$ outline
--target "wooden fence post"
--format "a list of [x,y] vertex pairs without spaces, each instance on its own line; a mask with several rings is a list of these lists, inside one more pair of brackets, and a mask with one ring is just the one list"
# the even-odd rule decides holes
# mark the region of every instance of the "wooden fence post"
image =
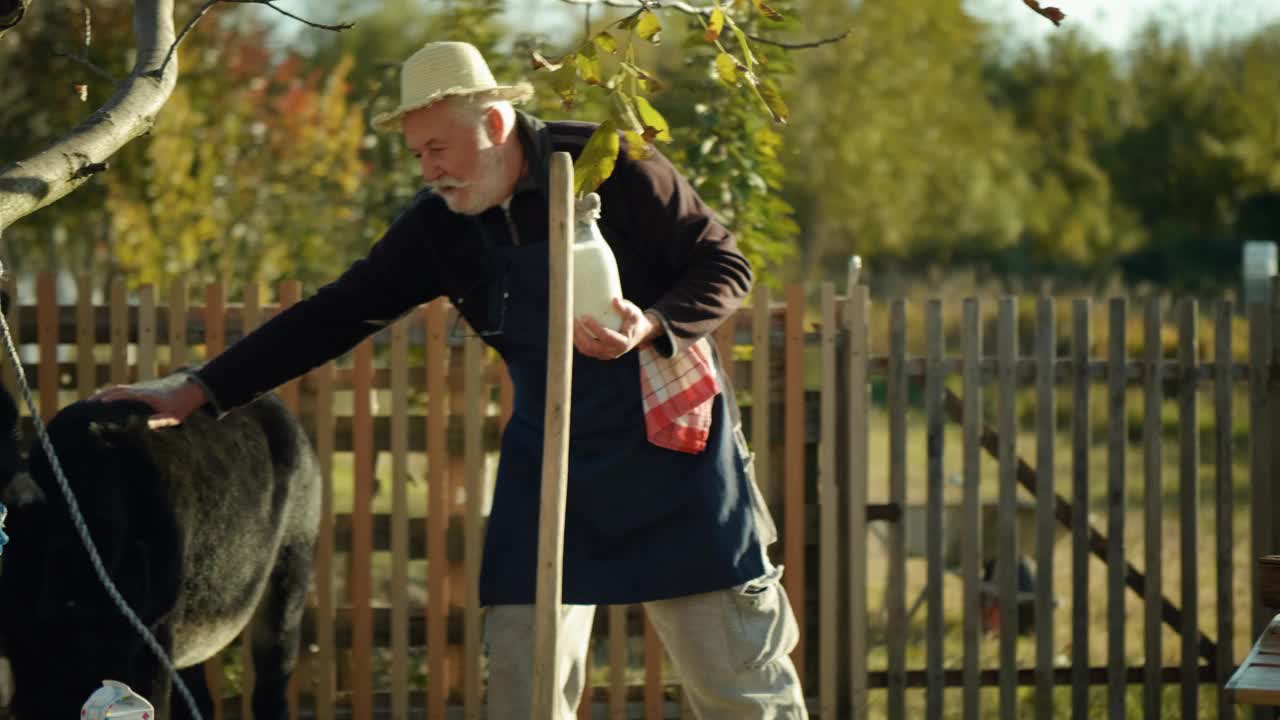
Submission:
[[548,359],[541,502],[540,507],[535,618],[534,684],[531,715],[536,720],[553,720],[560,697],[559,646],[564,513],[566,496],[572,350],[571,340],[573,269],[571,248],[574,217],[573,196],[573,166],[567,153],[557,152],[552,155],[549,249],[550,265]]

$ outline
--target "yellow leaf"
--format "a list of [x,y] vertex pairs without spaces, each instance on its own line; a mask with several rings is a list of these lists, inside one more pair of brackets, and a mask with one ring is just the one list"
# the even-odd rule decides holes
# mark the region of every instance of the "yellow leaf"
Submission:
[[642,39],[648,40],[656,44],[660,41],[659,35],[662,29],[661,22],[659,18],[652,12],[646,9],[640,13],[635,30]]
[[783,16],[778,12],[769,6],[762,0],[753,0],[756,7],[765,17],[771,20],[778,21],[783,20]]
[[719,37],[724,25],[725,18],[723,10],[717,6],[712,10],[708,19],[706,31],[704,36],[707,42],[715,42]]
[[623,135],[626,141],[626,150],[629,157],[634,160],[642,160],[647,158],[650,154],[651,147],[640,133],[633,131],[624,131]]
[[606,31],[602,31],[593,37],[593,42],[600,51],[610,54],[615,54],[617,51],[617,45],[616,41],[611,34]]
[[656,139],[663,142],[670,142],[672,138],[667,121],[649,102],[646,98],[637,95],[634,99],[641,121],[645,128],[644,134],[647,139]]
[[593,191],[610,176],[615,166],[620,147],[620,142],[616,125],[610,120],[606,120],[596,128],[574,165],[575,195],[580,197]]
[[576,55],[576,63],[579,76],[586,82],[593,85],[601,85],[600,64],[597,58],[595,57],[594,46],[587,45],[588,52],[581,52]]
[[737,63],[729,54],[721,52],[717,57],[715,61],[715,66],[720,79],[728,85],[735,85],[737,81]]

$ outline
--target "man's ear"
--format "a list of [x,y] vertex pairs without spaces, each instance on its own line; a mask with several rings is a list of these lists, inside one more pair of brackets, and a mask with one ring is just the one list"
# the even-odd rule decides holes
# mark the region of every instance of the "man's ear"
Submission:
[[491,143],[495,145],[501,144],[509,134],[511,128],[507,127],[507,123],[504,115],[498,107],[494,106],[490,106],[485,111],[484,121],[486,132]]

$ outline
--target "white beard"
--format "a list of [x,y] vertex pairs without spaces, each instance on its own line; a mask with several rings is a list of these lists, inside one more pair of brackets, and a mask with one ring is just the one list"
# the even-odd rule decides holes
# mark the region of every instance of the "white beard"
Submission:
[[500,146],[490,145],[481,150],[474,179],[466,185],[463,191],[466,200],[460,203],[457,196],[444,195],[445,202],[453,212],[466,215],[477,215],[504,202],[508,197],[505,186],[506,170],[507,163]]

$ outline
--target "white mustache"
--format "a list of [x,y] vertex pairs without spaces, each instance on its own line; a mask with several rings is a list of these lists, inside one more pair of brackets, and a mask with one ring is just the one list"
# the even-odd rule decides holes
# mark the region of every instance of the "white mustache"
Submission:
[[469,186],[468,182],[452,178],[442,178],[434,182],[428,184],[428,188],[433,191],[461,189]]

